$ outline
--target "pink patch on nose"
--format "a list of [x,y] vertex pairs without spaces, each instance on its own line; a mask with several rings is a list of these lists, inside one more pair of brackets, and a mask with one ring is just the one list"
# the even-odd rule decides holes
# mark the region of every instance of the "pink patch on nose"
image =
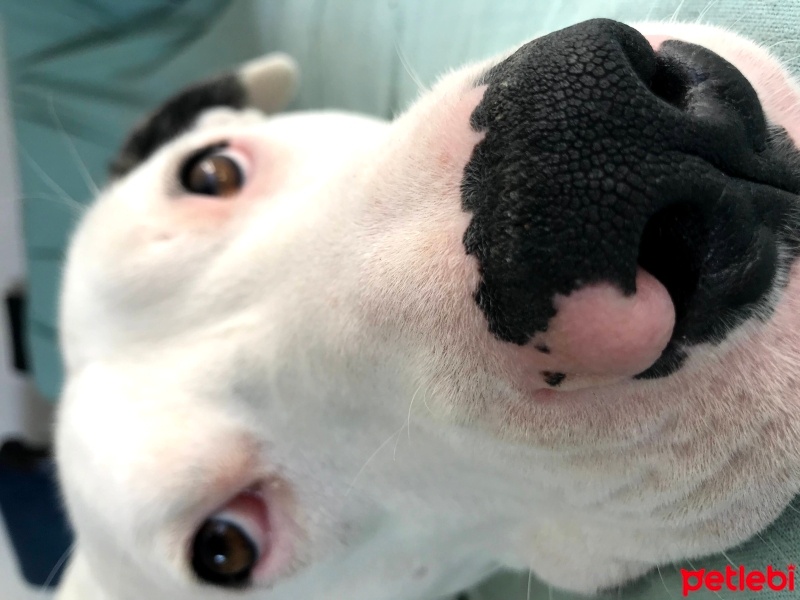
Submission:
[[667,290],[658,280],[640,267],[636,277],[636,293],[626,297],[617,287],[607,283],[593,284],[580,289],[565,297],[557,297],[555,303],[557,314],[552,320],[545,336],[552,360],[559,372],[617,377],[635,375],[647,369],[658,359],[670,340],[675,324],[675,309]]
[[504,342],[495,347],[500,356],[502,376],[510,378],[535,400],[549,400],[576,396],[567,393],[619,383],[646,371],[659,359],[672,337],[676,320],[674,304],[666,288],[651,274],[641,268],[637,269],[635,293],[627,296],[616,286],[605,282],[587,285],[566,296],[555,296],[553,304],[557,311],[544,332],[539,333],[523,347]]

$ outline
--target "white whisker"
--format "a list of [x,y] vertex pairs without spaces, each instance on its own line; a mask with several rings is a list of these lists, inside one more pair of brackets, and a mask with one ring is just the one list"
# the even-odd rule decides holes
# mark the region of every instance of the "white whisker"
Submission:
[[405,426],[403,425],[386,439],[368,458],[352,480],[345,494],[345,496],[349,495],[359,477],[368,465],[375,457],[395,436],[399,436]]
[[[401,435],[397,435],[394,446],[393,453],[393,461],[397,462],[396,461],[397,449],[398,449],[399,441],[400,440],[402,436]],[[400,430],[401,432],[403,427],[402,426]]]
[[662,570],[661,572],[660,566],[656,565],[656,568],[663,586],[668,595],[672,598],[674,598],[675,597],[670,590],[665,581],[663,577]]
[[755,533],[763,543],[770,543],[774,547],[778,554],[780,556],[787,561],[787,565],[793,561],[786,552],[778,546],[776,542],[770,537],[766,538],[759,532]]
[[436,415],[428,403],[427,398],[427,389],[426,391],[422,397],[423,402],[429,414],[435,417],[436,417]]
[[653,11],[658,4],[658,0],[654,0],[652,3],[650,8],[644,20],[646,21],[650,21]]
[[791,510],[794,512],[798,514],[800,514],[800,510],[797,509],[794,505],[790,503],[787,505],[787,509]]
[[742,14],[732,23],[727,27],[729,30],[733,30],[734,27],[743,19],[746,14],[746,11],[742,11]]
[[669,20],[670,23],[674,23],[678,17],[679,14],[685,2],[685,0],[681,0],[678,6],[672,15]]
[[782,39],[778,41],[764,47],[764,49],[769,50],[782,44],[789,43],[800,43],[800,39],[794,38],[788,38],[786,39]]
[[413,395],[409,405],[407,419],[407,429],[408,439],[410,443],[410,423],[413,404],[416,397],[422,387],[422,383],[420,383]]
[[74,541],[64,552],[51,570],[42,586],[40,590],[42,594],[49,594],[49,587],[56,574],[66,561],[70,557],[76,546]]
[[79,216],[83,215],[86,211],[87,207],[75,201],[71,198],[65,198],[61,196],[53,194],[33,194],[21,196],[17,199],[22,202],[37,200],[51,201],[58,204],[62,204],[74,212]]
[[712,7],[716,4],[717,0],[711,0],[706,6],[700,13],[697,18],[695,22],[701,24],[706,15]]
[[84,206],[79,202],[73,198],[62,188],[56,183],[21,145],[17,144],[20,153],[30,165],[37,173],[45,184],[57,195],[67,203],[71,203],[79,207],[84,211]]
[[395,51],[404,69],[414,83],[417,87],[420,94],[427,90],[427,86],[424,85],[419,77],[414,70],[413,70],[404,53],[400,47],[398,42],[395,38],[394,43]]
[[56,111],[52,91],[48,96],[49,110],[65,142],[77,165],[87,187],[90,192],[95,196],[99,195],[99,189],[92,177],[86,165],[82,160],[72,140],[69,136],[60,119]]
[[731,566],[735,568],[737,567],[724,550],[721,550],[721,553]]
[[529,571],[527,585],[527,597],[526,595],[527,600],[531,600],[532,575],[532,571],[530,568]]

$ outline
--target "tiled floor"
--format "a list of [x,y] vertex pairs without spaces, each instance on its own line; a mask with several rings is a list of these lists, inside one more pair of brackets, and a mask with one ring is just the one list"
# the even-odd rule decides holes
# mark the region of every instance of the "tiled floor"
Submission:
[[40,590],[28,585],[21,577],[2,519],[0,519],[0,591],[0,597],[4,600],[51,600],[52,592]]

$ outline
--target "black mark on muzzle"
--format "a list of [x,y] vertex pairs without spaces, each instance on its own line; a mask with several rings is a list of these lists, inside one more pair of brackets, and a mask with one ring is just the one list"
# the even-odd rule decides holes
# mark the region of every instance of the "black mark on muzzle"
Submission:
[[672,295],[678,318],[671,343],[658,362],[640,377],[665,376],[680,366],[685,346],[718,341],[761,306],[776,280],[781,248],[790,256],[798,255],[797,223],[792,213],[800,190],[800,159],[784,131],[767,125],[755,91],[741,73],[717,55],[701,47],[677,41],[665,42],[657,54],[639,32],[613,21],[595,19],[533,41],[490,70],[478,84],[489,86],[470,120],[473,128],[486,134],[474,150],[462,182],[463,207],[474,215],[464,237],[465,249],[479,260],[482,278],[475,297],[496,338],[521,345],[546,328],[555,311],[552,300],[593,282],[611,282],[628,294],[634,293],[637,267],[643,267],[659,279]]

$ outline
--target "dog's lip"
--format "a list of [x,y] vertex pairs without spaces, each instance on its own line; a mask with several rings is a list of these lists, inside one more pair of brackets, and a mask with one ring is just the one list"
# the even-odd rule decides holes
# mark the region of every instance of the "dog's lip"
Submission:
[[647,401],[647,394],[644,390],[648,388],[648,382],[626,377],[599,377],[571,374],[567,374],[563,384],[553,387],[537,385],[518,389],[519,394],[507,406],[523,413],[528,409],[534,410],[538,407],[553,409],[561,407],[571,411],[578,407],[585,407],[588,403],[594,405],[597,401],[607,407],[613,405],[621,409],[630,402],[639,403]]
[[565,374],[564,383],[556,387],[538,387],[529,391],[527,395],[534,403],[546,403],[579,401],[590,396],[594,396],[613,390],[631,380],[626,377],[598,377],[570,374]]
[[579,400],[582,396],[586,394],[588,390],[586,388],[578,390],[563,390],[548,388],[541,388],[532,392],[531,399],[536,403],[548,403],[575,400]]

